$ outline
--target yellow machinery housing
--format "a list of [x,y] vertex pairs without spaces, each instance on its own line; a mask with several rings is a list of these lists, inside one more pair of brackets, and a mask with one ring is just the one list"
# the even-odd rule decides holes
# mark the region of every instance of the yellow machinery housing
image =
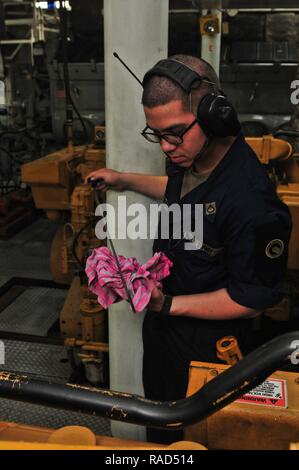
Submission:
[[125,450],[166,450],[170,451],[181,450],[206,450],[206,448],[200,444],[195,442],[182,441],[171,444],[167,446],[165,445],[115,438],[104,436],[96,436],[90,429],[79,426],[69,426],[56,430],[4,422],[0,422],[0,450],[106,450],[111,451],[116,450],[120,451]]
[[[91,171],[105,166],[105,153],[103,135],[103,128],[96,128],[95,143],[89,146],[69,147],[24,165],[22,169],[22,181],[31,186],[36,208],[44,210],[50,220],[62,220],[62,225],[57,231],[52,242],[50,258],[50,264],[53,280],[58,283],[71,284],[60,317],[60,330],[62,337],[68,339],[67,346],[81,348],[79,356],[86,369],[91,371],[97,369],[100,382],[103,378],[103,353],[108,351],[106,332],[106,313],[98,303],[95,296],[89,291],[80,273],[84,271],[84,259],[92,248],[98,246],[102,243],[95,237],[95,211],[96,203],[93,189],[88,185],[83,184],[84,179]],[[96,342],[96,346],[89,344]]]
[[[298,442],[299,438],[299,373],[276,371],[270,378],[285,381],[287,408],[259,404],[234,402],[203,421],[187,428],[185,434],[185,440],[199,442],[209,449],[238,450],[288,450],[291,442]],[[196,362],[192,362],[189,371],[189,384],[187,396],[191,396],[206,383],[214,378],[230,366],[226,365]]]

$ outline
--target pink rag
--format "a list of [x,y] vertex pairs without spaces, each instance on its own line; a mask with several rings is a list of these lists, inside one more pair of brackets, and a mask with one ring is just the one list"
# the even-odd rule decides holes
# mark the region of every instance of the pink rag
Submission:
[[[146,307],[150,300],[152,291],[154,287],[161,288],[162,285],[160,281],[169,275],[172,263],[163,252],[157,252],[145,263],[140,265],[134,257],[130,258],[126,258],[120,255],[118,258],[122,273],[132,297],[133,304],[136,312],[141,312]],[[123,285],[117,266],[115,259],[108,247],[101,247],[93,250],[91,255],[87,259],[85,272],[87,273],[89,289],[98,296],[98,302],[106,309],[110,305],[123,299],[128,300],[126,291]]]

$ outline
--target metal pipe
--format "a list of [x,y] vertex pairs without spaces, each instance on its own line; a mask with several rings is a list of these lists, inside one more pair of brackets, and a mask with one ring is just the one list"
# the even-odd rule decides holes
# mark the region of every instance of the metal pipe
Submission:
[[107,343],[99,342],[90,342],[82,340],[78,340],[75,338],[68,338],[64,340],[64,345],[67,347],[81,347],[83,351],[84,350],[88,351],[103,352],[108,353],[109,351],[109,346]]
[[61,2],[59,10],[60,20],[60,29],[62,49],[63,63],[63,71],[65,91],[66,120],[67,143],[68,149],[68,153],[72,156],[74,151],[73,146],[73,109],[70,88],[70,82],[68,65],[67,38],[67,11]]
[[0,40],[0,44],[31,44],[33,42],[32,39],[14,39],[10,40]]
[[299,356],[299,331],[280,336],[261,346],[235,365],[229,368],[207,383],[197,392],[190,397],[176,401],[161,402],[148,400],[139,396],[118,392],[69,384],[63,385],[31,379],[27,376],[13,374],[6,372],[0,372],[0,396],[26,402],[67,409],[104,417],[114,420],[143,425],[171,429],[179,429],[200,421],[227,405],[262,382],[281,365],[289,360],[289,356],[295,358]]

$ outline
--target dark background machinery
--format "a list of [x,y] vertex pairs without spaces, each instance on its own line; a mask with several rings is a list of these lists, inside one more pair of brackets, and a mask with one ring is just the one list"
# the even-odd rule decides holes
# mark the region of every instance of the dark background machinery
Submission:
[[[0,128],[1,142],[0,157],[1,185],[2,191],[19,186],[19,163],[31,161],[61,147],[66,140],[65,99],[59,12],[55,9],[43,10],[36,8],[35,2],[6,2],[2,0],[0,10],[1,35],[0,86]],[[246,135],[259,136],[294,124],[296,110],[290,100],[290,83],[296,79],[299,13],[294,6],[294,11],[274,13],[265,11],[241,11],[232,17],[232,10],[223,13],[223,26],[220,77],[224,91],[229,95],[240,116]],[[95,125],[103,125],[105,121],[104,107],[104,77],[103,66],[104,46],[102,0],[92,0],[88,2],[88,10],[83,0],[71,0],[71,10],[67,12],[67,47],[71,97],[81,117],[74,112],[73,131],[74,143],[81,144],[93,139]],[[201,52],[200,15],[196,2],[181,0],[171,0],[169,16],[169,55],[176,53],[185,53],[199,56]]]
[[[83,271],[84,261],[90,249],[98,245],[93,229],[95,201],[93,189],[82,184],[83,178],[92,170],[105,165],[104,132],[105,118],[103,52],[103,2],[99,0],[88,1],[71,0],[72,9],[64,16],[65,24],[57,10],[43,11],[35,7],[34,2],[1,2],[0,15],[1,26],[0,108],[0,183],[1,187],[0,220],[5,238],[10,236],[25,220],[29,223],[34,215],[45,213],[50,220],[61,220],[61,227],[56,233],[52,243],[51,264],[53,279],[59,284],[68,286],[68,294],[61,313],[57,335],[65,341],[74,370],[83,366],[85,375],[78,378],[98,385],[104,381],[104,356],[108,350],[104,324],[106,315],[87,289]],[[299,174],[296,150],[296,133],[288,134],[285,129],[296,127],[296,108],[290,103],[290,84],[297,76],[298,24],[299,12],[286,12],[276,13],[240,11],[236,16],[224,12],[220,77],[224,91],[230,96],[239,113],[246,136],[265,138],[250,141],[260,159],[267,167],[281,197],[291,208],[294,224],[289,262],[290,291],[283,303],[264,316],[261,324],[256,324],[257,332],[263,332],[258,341],[295,327],[298,323],[299,309],[298,293],[299,247]],[[200,23],[201,15],[195,2],[171,0],[169,16],[169,54],[180,53],[200,55],[201,46]],[[284,140],[275,140],[267,133],[278,133]]]

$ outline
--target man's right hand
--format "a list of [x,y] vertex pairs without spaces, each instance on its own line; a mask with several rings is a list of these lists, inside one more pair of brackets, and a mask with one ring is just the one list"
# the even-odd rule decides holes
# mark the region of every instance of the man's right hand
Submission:
[[121,172],[112,169],[102,168],[103,169],[96,170],[90,173],[85,179],[84,183],[86,184],[94,182],[99,190],[105,192],[109,189],[112,189],[116,191],[121,191],[128,190],[137,192],[158,200],[163,200],[167,183],[167,176],[155,176],[137,173]]
[[87,184],[93,183],[101,191],[105,192],[109,189],[113,189],[117,191],[122,191],[128,189],[128,185],[125,179],[125,173],[110,169],[102,168],[103,169],[96,170],[92,172],[85,178],[84,183]]

